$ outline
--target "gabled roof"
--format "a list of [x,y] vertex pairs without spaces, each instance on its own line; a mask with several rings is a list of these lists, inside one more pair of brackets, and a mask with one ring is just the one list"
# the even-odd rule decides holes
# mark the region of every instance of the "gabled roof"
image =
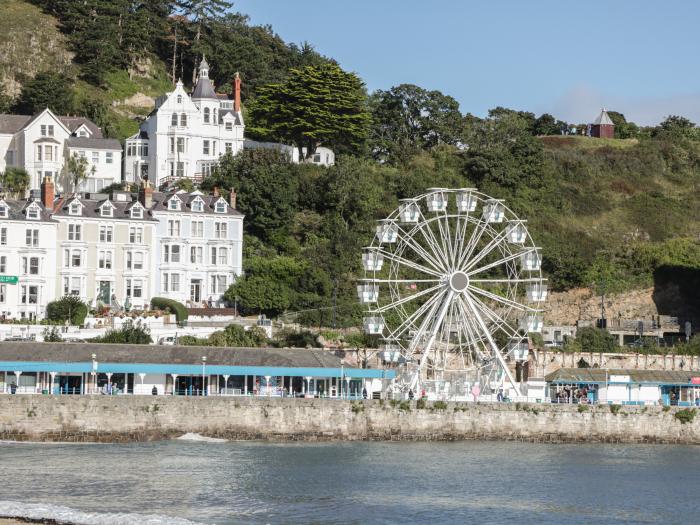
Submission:
[[59,125],[63,127],[68,134],[72,133],[66,124],[47,107],[44,110],[37,113],[31,117],[29,121],[25,124],[25,128],[29,126],[38,119],[42,116],[47,113],[51,115],[59,124]]
[[[148,212],[144,213],[142,218],[132,218],[130,212],[131,208],[135,205],[134,199],[127,201],[116,201],[110,200],[108,196],[104,194],[89,194],[89,198],[80,199],[79,197],[75,196],[65,199],[60,198],[55,201],[54,208],[54,217],[64,217],[68,218],[72,217],[69,212],[70,203],[77,199],[83,206],[82,217],[109,220],[133,220],[151,222],[155,220],[148,216]],[[108,202],[114,208],[112,217],[102,217],[100,213],[100,208]]]
[[601,112],[592,124],[595,125],[614,125],[613,121],[610,118],[606,110],[603,108]]
[[[56,222],[51,219],[51,211],[44,208],[41,201],[36,201],[32,199],[24,200],[3,199],[8,208],[8,218],[0,217],[0,222],[9,220],[22,221],[26,221],[34,223],[39,222]],[[40,218],[37,220],[30,220],[26,218],[25,209],[35,202],[40,210]]]
[[[28,126],[48,110],[48,108],[34,115],[22,115],[0,114],[0,133],[7,134],[13,134]],[[103,138],[102,133],[99,127],[87,118],[82,117],[54,116],[62,124],[71,135],[83,125],[89,129],[92,134],[91,138]]]
[[27,115],[0,114],[0,133],[5,134],[13,134],[25,127],[32,117]]
[[[184,193],[177,193],[179,199],[189,204],[193,200],[198,197],[204,201],[204,208],[203,212],[194,212],[188,207],[184,207],[176,213],[183,213],[210,214],[220,216],[242,216],[242,214],[230,206],[226,199],[220,196],[208,195],[204,195],[200,192]],[[175,210],[168,210],[167,203],[172,196],[177,192],[172,191],[170,192],[153,192],[153,202],[152,211],[175,212]],[[226,213],[215,213],[215,203],[221,199],[228,204]]]
[[113,139],[78,137],[71,137],[66,141],[67,147],[106,150],[117,150],[121,151],[121,144],[119,140]]

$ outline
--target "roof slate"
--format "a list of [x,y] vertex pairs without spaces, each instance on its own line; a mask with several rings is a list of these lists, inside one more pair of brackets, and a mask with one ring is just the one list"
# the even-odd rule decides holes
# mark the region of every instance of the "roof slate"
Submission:
[[122,150],[120,140],[112,139],[77,137],[72,137],[67,140],[68,147],[76,147],[92,149],[109,150]]
[[685,371],[625,369],[576,368],[562,368],[547,375],[546,382],[573,383],[599,383],[610,382],[610,376],[629,376],[632,383],[688,384],[690,383],[692,377],[700,377],[700,371]]

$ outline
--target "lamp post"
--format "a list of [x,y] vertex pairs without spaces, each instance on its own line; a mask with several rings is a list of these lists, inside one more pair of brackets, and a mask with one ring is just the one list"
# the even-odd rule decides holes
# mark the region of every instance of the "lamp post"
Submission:
[[206,365],[207,356],[202,356],[202,395],[205,395],[205,385]]
[[91,354],[92,360],[92,372],[91,372],[93,383],[93,394],[97,392],[96,379],[96,377],[98,365],[96,358],[97,357],[95,353]]

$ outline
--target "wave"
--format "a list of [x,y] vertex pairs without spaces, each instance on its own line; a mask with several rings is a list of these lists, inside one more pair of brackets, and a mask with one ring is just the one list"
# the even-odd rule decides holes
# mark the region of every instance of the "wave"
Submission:
[[86,512],[63,506],[49,504],[27,503],[12,501],[0,501],[0,517],[11,518],[21,518],[35,520],[52,520],[58,524],[75,525],[206,525],[181,518],[162,515],[127,513],[104,513]]
[[183,435],[176,438],[177,440],[188,441],[204,442],[219,443],[226,442],[229,440],[219,438],[215,438],[203,436],[197,433],[187,433]]

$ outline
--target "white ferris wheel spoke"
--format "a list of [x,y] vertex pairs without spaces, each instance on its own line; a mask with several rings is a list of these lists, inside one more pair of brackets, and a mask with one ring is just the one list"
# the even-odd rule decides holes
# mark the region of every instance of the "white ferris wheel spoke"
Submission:
[[480,359],[484,359],[485,355],[481,346],[483,337],[477,337],[478,329],[473,320],[473,316],[470,312],[468,306],[464,302],[462,297],[458,297],[457,303],[462,316],[464,333],[471,346],[479,356]]
[[443,296],[445,292],[438,292],[438,293],[429,299],[414,312],[407,317],[395,330],[391,331],[386,337],[386,339],[394,339],[398,338],[409,329],[413,325],[414,321],[421,317],[429,308]]
[[[444,273],[446,270],[440,260],[430,253],[414,239],[412,235],[404,229],[398,226],[398,232],[401,233],[400,240],[405,246],[409,247],[429,264],[438,272]],[[421,231],[426,242],[431,246],[432,242],[425,235],[422,225],[418,225],[417,227],[419,231]],[[437,253],[439,258],[439,248],[437,251],[434,247],[430,246],[434,253]]]
[[468,261],[480,240],[483,234],[488,227],[488,223],[482,219],[477,223],[467,244],[467,246],[459,261],[458,267],[460,267],[467,261]]
[[474,295],[470,295],[471,299],[478,307],[482,309],[485,315],[490,318],[494,325],[494,333],[499,330],[505,334],[511,339],[516,332],[517,334],[517,329],[513,330],[511,326],[491,308],[481,301]]
[[500,296],[487,291],[480,288],[469,286],[469,290],[477,293],[493,300],[512,307],[519,310],[523,311],[532,312],[538,312],[539,310],[509,299]]
[[437,291],[442,285],[436,285],[421,291],[398,300],[381,306],[377,308],[372,309],[372,313],[382,313],[388,310],[390,310],[400,305],[407,303],[430,293]]
[[470,283],[484,284],[511,283],[528,283],[541,282],[543,279],[539,277],[533,277],[531,278],[521,278],[505,279],[507,278],[499,279],[470,279]]
[[447,229],[447,225],[446,223],[444,229],[442,222],[444,218],[447,223],[447,217],[446,213],[437,216],[435,220],[437,224],[440,235],[442,249],[447,267],[452,268],[454,264],[453,257],[451,251],[451,245],[449,237],[449,233]]
[[503,258],[471,271],[465,273],[471,277],[471,276],[501,265],[518,258],[525,254],[536,251],[536,247],[532,247],[527,249],[517,252]]
[[480,261],[484,259],[487,255],[497,248],[502,245],[502,241],[504,241],[507,235],[507,231],[508,230],[504,229],[491,239],[487,245],[482,248],[479,252],[473,259],[469,260],[467,264],[462,271],[468,272],[472,268]]
[[422,265],[409,260],[396,254],[392,252],[387,251],[383,249],[377,249],[377,252],[384,256],[384,257],[388,259],[404,265],[415,270],[431,275],[433,275],[440,278],[443,274],[437,270],[428,268]]

